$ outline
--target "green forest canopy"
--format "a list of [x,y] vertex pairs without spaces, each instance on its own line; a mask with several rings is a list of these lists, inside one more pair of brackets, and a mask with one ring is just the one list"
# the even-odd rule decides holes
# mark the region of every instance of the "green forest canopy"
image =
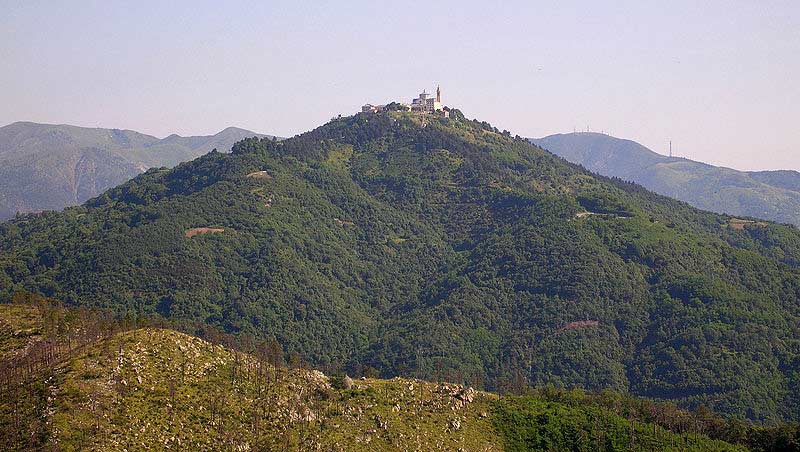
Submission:
[[[0,286],[6,299],[19,290],[33,291],[75,304],[138,314],[158,313],[173,320],[202,321],[233,332],[277,339],[288,351],[298,352],[317,365],[331,369],[377,368],[384,376],[444,377],[495,390],[520,378],[533,385],[613,389],[693,407],[706,405],[722,413],[767,422],[800,418],[800,233],[792,226],[752,223],[731,227],[733,218],[703,212],[622,181],[595,176],[487,123],[462,119],[429,117],[424,127],[413,113],[391,112],[341,118],[283,142],[253,138],[235,144],[232,155],[212,153],[171,170],[152,170],[76,208],[23,217],[0,225]],[[186,234],[193,228],[209,228],[214,233]]]

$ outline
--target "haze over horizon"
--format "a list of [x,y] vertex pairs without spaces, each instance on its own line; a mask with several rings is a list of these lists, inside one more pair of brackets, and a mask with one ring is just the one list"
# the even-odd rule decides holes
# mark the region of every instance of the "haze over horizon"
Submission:
[[515,134],[532,137],[590,129],[633,140],[663,154],[672,139],[675,155],[738,169],[800,169],[800,130],[793,121],[800,116],[800,3],[779,0],[765,5],[746,2],[674,2],[665,6],[622,1],[598,7],[594,2],[507,3],[489,8],[485,3],[461,2],[384,4],[359,1],[342,4],[280,2],[220,4],[208,1],[159,3],[143,2],[134,9],[122,2],[2,2],[4,15],[0,17],[0,54],[6,70],[0,73],[0,125],[23,121],[131,129],[161,137],[174,133],[185,136],[213,134],[230,125],[286,137],[311,129],[338,114],[352,114],[363,104],[409,99],[422,90],[442,86],[445,103]]

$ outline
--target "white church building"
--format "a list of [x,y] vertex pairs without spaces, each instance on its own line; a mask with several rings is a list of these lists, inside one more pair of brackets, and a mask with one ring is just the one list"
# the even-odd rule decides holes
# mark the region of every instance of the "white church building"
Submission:
[[[437,86],[436,94],[435,98],[424,90],[417,98],[413,99],[411,104],[401,104],[405,109],[410,111],[424,114],[433,112],[442,111],[446,117],[449,116],[448,111],[444,110],[444,106],[442,102],[441,91],[440,87]],[[386,105],[379,105],[365,104],[362,108],[362,112],[366,113],[371,112],[380,112],[385,110]]]
[[437,85],[436,98],[432,97],[424,90],[420,93],[418,98],[413,99],[410,107],[412,111],[416,111],[426,113],[443,110],[443,105],[441,101],[441,89]]

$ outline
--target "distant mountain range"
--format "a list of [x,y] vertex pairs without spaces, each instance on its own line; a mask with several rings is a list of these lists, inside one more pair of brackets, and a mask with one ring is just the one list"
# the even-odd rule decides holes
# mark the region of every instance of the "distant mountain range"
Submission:
[[18,212],[36,212],[46,210],[59,210],[65,207],[80,204],[110,188],[118,185],[153,167],[171,167],[181,162],[191,160],[215,149],[226,153],[235,142],[248,137],[264,137],[264,135],[231,126],[214,135],[183,137],[174,134],[162,139],[130,130],[76,127],[69,125],[55,125],[26,122],[17,122],[0,128],[0,221],[13,217]]
[[731,215],[761,218],[779,222],[800,225],[800,174],[796,171],[739,171],[676,157],[670,157],[659,154],[634,141],[622,139],[599,133],[569,133],[553,135],[531,141],[571,162],[579,164],[596,173],[635,182],[655,192],[684,201],[698,208]]

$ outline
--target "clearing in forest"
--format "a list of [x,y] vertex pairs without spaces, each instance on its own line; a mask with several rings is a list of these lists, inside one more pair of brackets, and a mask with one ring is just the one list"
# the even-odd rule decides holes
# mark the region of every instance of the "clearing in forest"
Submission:
[[197,227],[199,228],[193,228],[186,230],[185,235],[187,238],[191,238],[197,235],[212,233],[221,233],[226,230],[223,228],[221,228]]

